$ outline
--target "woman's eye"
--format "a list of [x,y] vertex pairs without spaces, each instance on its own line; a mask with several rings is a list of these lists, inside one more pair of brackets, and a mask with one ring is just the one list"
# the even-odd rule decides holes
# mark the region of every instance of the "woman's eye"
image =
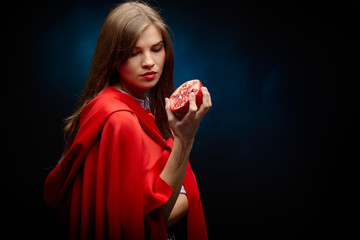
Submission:
[[162,49],[162,47],[157,48],[153,49],[154,52],[160,52]]
[[[140,51],[136,51],[131,53],[131,57],[134,57],[140,54],[142,52]],[[158,47],[151,50],[154,52],[159,52],[163,49],[162,45],[161,47]]]
[[139,51],[137,52],[133,52],[131,55],[131,57],[133,57],[137,56],[140,52]]

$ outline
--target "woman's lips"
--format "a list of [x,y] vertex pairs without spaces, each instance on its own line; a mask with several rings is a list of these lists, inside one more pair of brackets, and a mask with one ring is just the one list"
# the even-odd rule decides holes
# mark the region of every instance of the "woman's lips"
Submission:
[[139,75],[147,80],[151,80],[155,78],[157,74],[157,72],[153,71],[149,72],[147,72],[141,75]]

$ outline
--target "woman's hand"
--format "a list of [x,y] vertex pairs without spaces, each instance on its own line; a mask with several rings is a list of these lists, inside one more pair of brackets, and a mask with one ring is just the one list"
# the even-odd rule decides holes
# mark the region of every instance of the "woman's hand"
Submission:
[[[167,114],[168,120],[174,134],[174,143],[173,148],[166,164],[160,176],[167,184],[173,188],[173,192],[168,202],[161,206],[161,209],[165,222],[169,225],[173,224],[175,219],[170,215],[178,198],[181,187],[183,183],[187,165],[187,163],[196,133],[203,118],[212,105],[210,95],[206,87],[202,87],[203,101],[199,109],[197,107],[194,93],[190,94],[189,112],[181,119],[172,112],[170,108],[170,101],[167,97],[165,100],[166,104],[165,107]],[[182,213],[180,214],[175,214],[175,216],[179,217]],[[187,201],[186,196],[183,200]]]
[[200,124],[203,118],[212,105],[211,101],[211,97],[209,92],[205,86],[201,88],[203,99],[202,104],[199,109],[197,108],[196,101],[194,93],[191,93],[189,99],[189,110],[187,114],[181,119],[172,112],[170,108],[170,101],[167,97],[164,102],[166,103],[165,107],[167,114],[168,120],[174,134],[174,140],[179,139],[184,145],[192,144]]

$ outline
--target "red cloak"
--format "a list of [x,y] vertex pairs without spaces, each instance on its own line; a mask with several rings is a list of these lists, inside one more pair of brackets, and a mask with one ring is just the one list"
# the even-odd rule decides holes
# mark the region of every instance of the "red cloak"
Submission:
[[[83,108],[80,116],[79,129],[71,147],[61,162],[51,172],[44,183],[44,200],[47,205],[58,209],[60,213],[68,218],[70,239],[149,239],[167,239],[166,227],[159,207],[168,201],[172,193],[173,189],[159,176],[165,166],[173,145],[173,139],[164,140],[155,123],[153,115],[148,111],[144,110],[132,97],[108,86],[104,91]],[[189,162],[184,181],[184,186],[188,197],[187,239],[207,239],[206,225],[196,179]]]

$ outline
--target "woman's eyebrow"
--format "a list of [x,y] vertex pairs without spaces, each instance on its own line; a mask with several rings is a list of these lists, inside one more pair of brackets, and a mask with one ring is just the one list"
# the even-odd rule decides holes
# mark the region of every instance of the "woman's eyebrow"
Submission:
[[[160,41],[152,45],[152,47],[159,46],[159,45],[163,45],[163,40]],[[141,49],[141,47],[137,46],[135,46],[134,49]]]
[[162,45],[163,44],[163,40],[162,40],[157,43],[152,46],[155,46]]

